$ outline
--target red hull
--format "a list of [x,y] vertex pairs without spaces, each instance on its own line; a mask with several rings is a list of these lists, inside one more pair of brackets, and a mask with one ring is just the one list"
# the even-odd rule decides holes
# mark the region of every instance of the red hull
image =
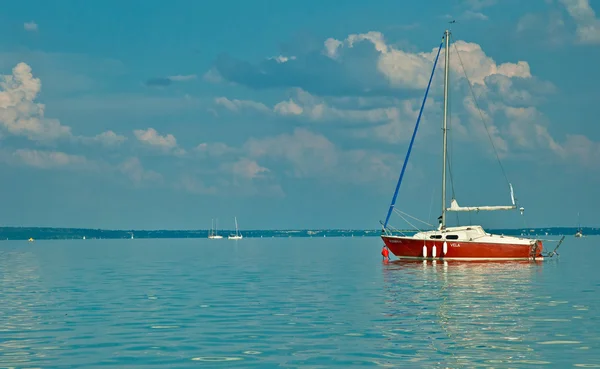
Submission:
[[445,255],[443,252],[443,240],[430,240],[416,239],[408,237],[397,237],[381,236],[388,249],[398,258],[416,258],[423,259],[423,246],[426,246],[426,258],[433,258],[433,246],[436,245],[436,254],[435,258],[446,259],[473,260],[522,260],[539,259],[543,258],[542,254],[543,248],[542,242],[538,240],[532,245],[515,244],[505,243],[489,243],[469,241],[447,241],[447,251]]

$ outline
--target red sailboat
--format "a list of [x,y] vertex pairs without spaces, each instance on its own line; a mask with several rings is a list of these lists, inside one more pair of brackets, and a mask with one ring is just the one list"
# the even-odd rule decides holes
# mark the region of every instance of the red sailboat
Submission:
[[[448,86],[450,59],[449,45],[450,31],[446,30],[438,50],[429,82],[400,176],[396,188],[383,228],[381,237],[384,243],[395,256],[400,259],[465,260],[479,261],[484,260],[540,260],[554,255],[562,239],[552,252],[544,254],[542,240],[536,239],[490,234],[481,225],[475,225],[451,227],[446,227],[446,211],[456,212],[512,210],[518,209],[514,197],[512,185],[509,183],[512,204],[507,206],[486,206],[464,207],[459,206],[457,200],[453,198],[449,208],[446,204],[447,127],[448,95]],[[439,225],[437,229],[419,232],[411,236],[403,234],[397,235],[388,224],[391,213],[394,209],[395,203],[422,114],[441,49],[445,45],[444,107],[443,122],[443,146],[442,195],[442,214],[439,219]],[[522,215],[524,208],[519,209]]]

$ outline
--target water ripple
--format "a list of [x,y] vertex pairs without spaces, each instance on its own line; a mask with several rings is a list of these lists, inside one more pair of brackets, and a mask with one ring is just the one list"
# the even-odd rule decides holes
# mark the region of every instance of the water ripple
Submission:
[[598,367],[600,347],[599,297],[592,293],[599,284],[592,255],[600,256],[592,236],[578,244],[587,250],[569,253],[568,247],[561,254],[561,261],[543,264],[519,263],[486,264],[401,262],[381,263],[376,239],[250,239],[235,243],[192,240],[85,241],[85,245],[72,241],[24,243],[2,242],[0,249],[0,361],[4,367],[83,368],[109,367],[136,368],[155,366],[181,368],[193,366],[256,368],[404,367]]

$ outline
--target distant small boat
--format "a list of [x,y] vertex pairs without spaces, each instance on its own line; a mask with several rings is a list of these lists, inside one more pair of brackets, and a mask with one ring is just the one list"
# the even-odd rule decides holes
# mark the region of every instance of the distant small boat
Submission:
[[237,219],[238,218],[234,217],[235,223],[235,233],[234,235],[230,235],[229,234],[228,239],[232,239],[236,240],[241,239],[243,238],[241,234],[240,235],[238,228]]
[[34,242],[34,239],[33,238],[29,238],[28,241],[29,242]]
[[216,226],[213,218],[211,221],[211,230],[208,237],[210,239],[222,239],[223,237],[217,233],[218,222],[218,218],[216,221]]
[[579,213],[578,214],[578,227],[577,231],[574,236],[577,238],[579,238],[583,236],[582,230],[581,228]]

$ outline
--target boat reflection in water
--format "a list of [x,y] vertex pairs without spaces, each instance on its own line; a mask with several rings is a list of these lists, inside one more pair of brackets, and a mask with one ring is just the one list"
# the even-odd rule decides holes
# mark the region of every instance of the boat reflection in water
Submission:
[[528,342],[535,343],[537,338],[531,336],[532,327],[536,324],[534,311],[542,296],[536,296],[535,280],[543,271],[542,262],[503,262],[395,261],[383,266],[386,310],[388,312],[385,335],[389,341],[388,352],[391,362],[401,359],[427,365],[435,363],[441,367],[502,366],[509,364],[542,364],[545,358],[530,347]]

